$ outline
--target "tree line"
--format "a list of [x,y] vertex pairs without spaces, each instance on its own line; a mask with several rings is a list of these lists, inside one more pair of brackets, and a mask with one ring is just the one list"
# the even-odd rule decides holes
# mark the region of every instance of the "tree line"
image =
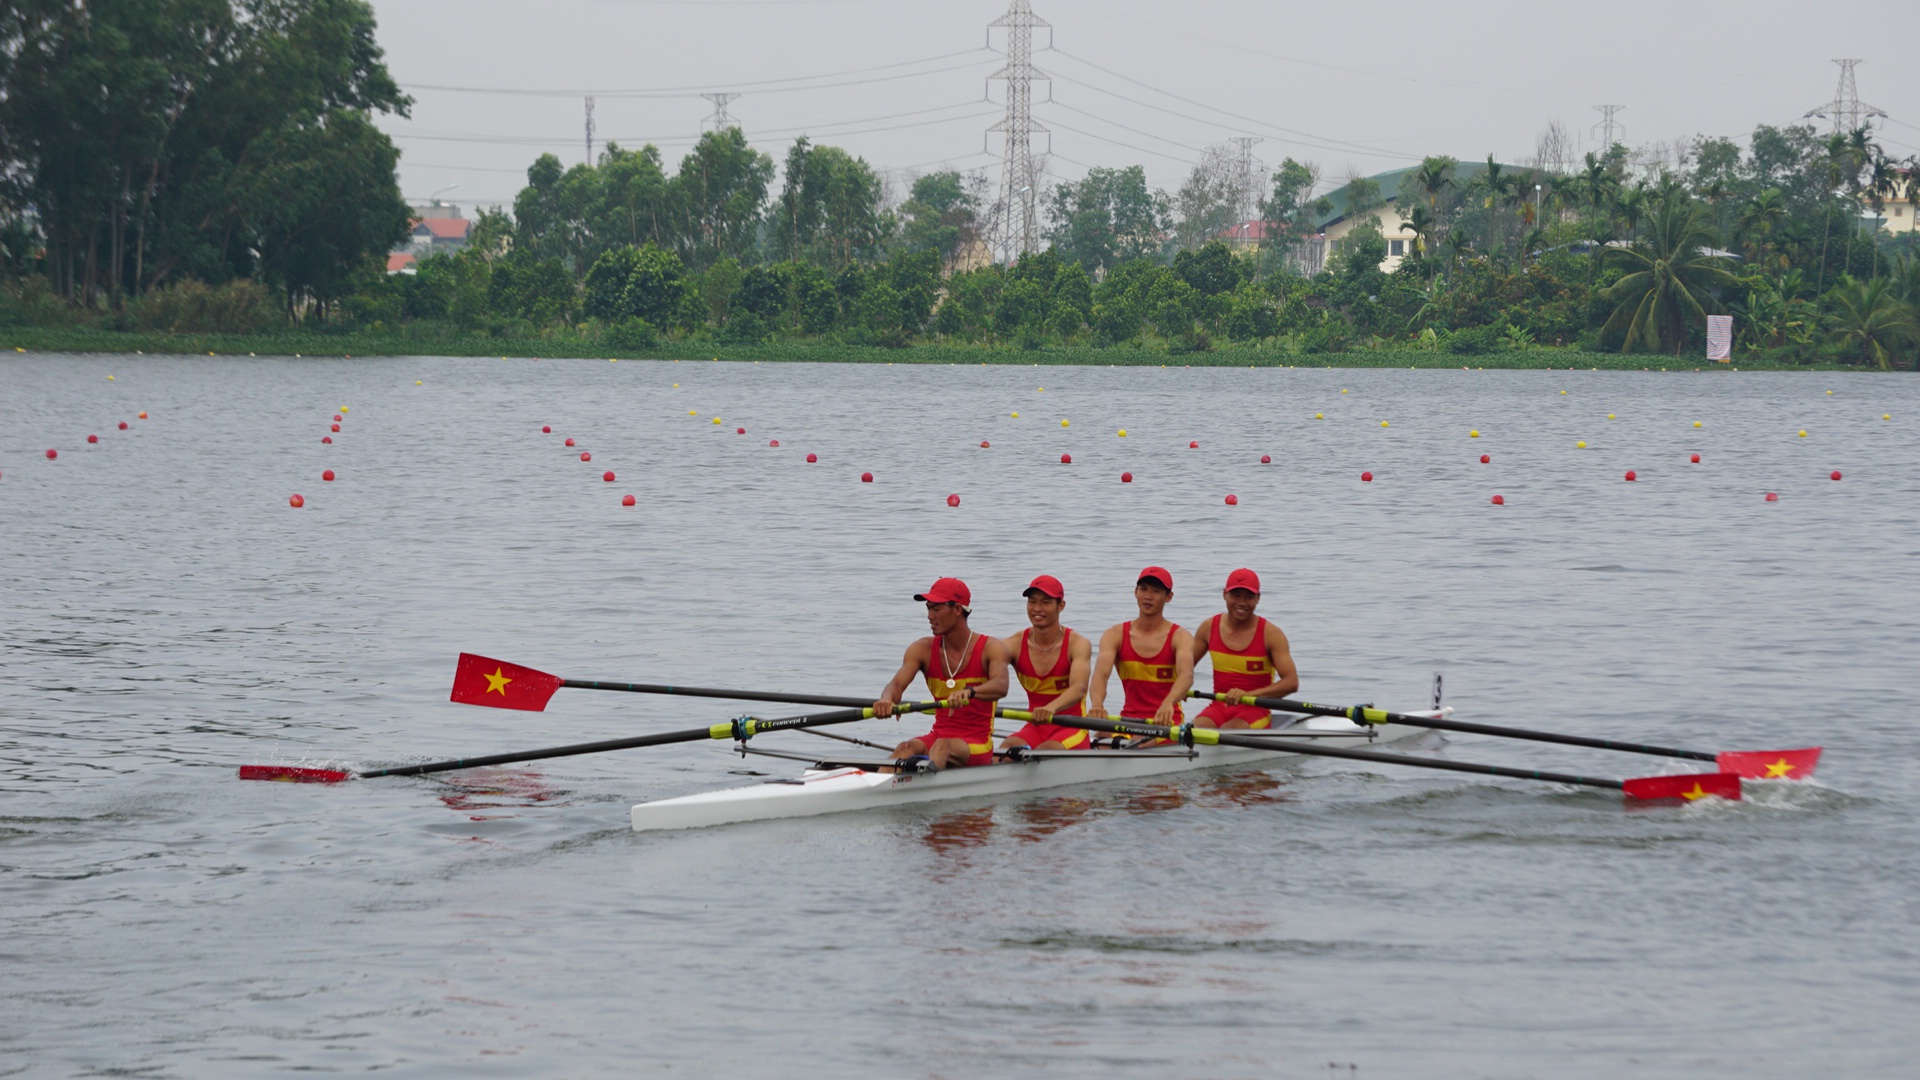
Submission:
[[1043,189],[1045,247],[1003,264],[990,257],[999,214],[979,175],[931,172],[897,192],[861,157],[801,137],[777,163],[734,129],[708,133],[672,167],[657,148],[610,145],[590,164],[537,158],[512,206],[480,212],[464,250],[422,258],[412,274],[386,275],[383,257],[411,227],[394,178],[398,152],[372,122],[376,112],[405,116],[410,103],[388,74],[363,0],[150,0],[141,4],[18,0],[0,13],[0,322],[82,322],[117,328],[268,330],[278,326],[433,337],[545,337],[640,350],[665,337],[747,344],[799,338],[902,347],[929,341],[1025,349],[1064,345],[1206,351],[1225,341],[1289,354],[1401,348],[1472,354],[1544,345],[1675,354],[1699,350],[1707,314],[1734,314],[1740,351],[1781,360],[1920,364],[1920,260],[1867,213],[1911,212],[1920,169],[1890,157],[1867,130],[1823,136],[1807,126],[1758,127],[1745,145],[1705,136],[1649,156],[1618,145],[1578,161],[1544,147],[1532,165],[1432,157],[1385,180],[1351,175],[1329,191],[1316,164],[1287,159],[1252,191],[1244,161],[1215,146],[1173,192],[1152,188],[1142,167],[1098,168]]

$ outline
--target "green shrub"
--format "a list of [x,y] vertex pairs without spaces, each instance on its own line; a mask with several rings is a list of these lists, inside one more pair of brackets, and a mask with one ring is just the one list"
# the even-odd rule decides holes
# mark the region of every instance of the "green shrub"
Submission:
[[1509,343],[1504,327],[1497,325],[1485,325],[1465,328],[1453,331],[1446,335],[1443,344],[1445,351],[1457,355],[1484,355],[1504,349]]
[[267,289],[251,279],[237,279],[215,287],[193,280],[184,280],[145,294],[130,305],[128,314],[137,329],[170,333],[208,333],[257,334],[285,325],[285,314]]
[[605,330],[604,341],[616,349],[629,350],[649,349],[658,344],[660,336],[656,327],[646,319],[635,316],[630,316],[614,323]]

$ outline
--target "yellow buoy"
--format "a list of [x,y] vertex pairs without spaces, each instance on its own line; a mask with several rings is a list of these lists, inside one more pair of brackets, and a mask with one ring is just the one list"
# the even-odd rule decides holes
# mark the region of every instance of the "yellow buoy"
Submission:
[[1389,422],[1384,420],[1380,422],[1380,427],[1385,428],[1389,426]]
[[1701,428],[1704,424],[1700,421],[1693,422],[1693,427],[1697,428]]
[[1803,429],[1798,432],[1798,437],[1804,438],[1808,436],[1808,432]]
[[1343,388],[1341,391],[1342,395],[1343,394],[1349,393],[1347,389]]
[[107,381],[115,381],[115,376],[111,375],[107,375]]
[[697,410],[689,410],[688,415],[693,416],[697,416]]
[[420,380],[416,380],[416,386],[423,385],[423,382]]
[[722,419],[718,416],[712,417],[711,424],[718,425],[722,423]]
[[338,408],[337,412],[344,414],[350,411],[347,406],[343,405]]
[[1567,390],[1563,390],[1559,392],[1563,396],[1567,394]]
[[1127,436],[1127,432],[1126,429],[1119,429],[1117,433],[1117,437],[1123,438]]
[[1067,419],[1061,419],[1060,424],[1063,428],[1070,427],[1069,422]]
[[1315,418],[1316,420],[1320,420],[1324,419],[1324,415],[1320,413],[1316,413]]
[[1037,392],[1044,392],[1044,387],[1043,386],[1037,388]]
[[672,384],[673,388],[679,388],[680,384],[676,383]]
[[1576,448],[1583,449],[1587,447],[1587,445],[1584,441],[1576,442]]
[[1883,414],[1883,420],[1890,421],[1890,414]]
[[1470,430],[1470,438],[1480,438],[1480,433],[1476,430]]
[[1611,420],[1617,419],[1616,418],[1615,414],[1609,413],[1607,419]]

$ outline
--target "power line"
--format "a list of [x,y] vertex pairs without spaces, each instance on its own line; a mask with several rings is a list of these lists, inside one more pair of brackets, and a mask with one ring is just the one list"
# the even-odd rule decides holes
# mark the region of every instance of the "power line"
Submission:
[[1031,59],[1032,33],[1035,28],[1052,28],[1032,11],[1029,0],[1012,0],[1007,12],[988,26],[1006,30],[1006,63],[988,79],[1006,81],[1005,118],[987,130],[1005,133],[1002,177],[1003,237],[1003,256],[1008,262],[1038,247],[1038,226],[1035,188],[1039,180],[1032,169],[1031,136],[1047,132],[1032,120],[1031,83],[1048,77],[1033,66]]
[[[921,72],[912,72],[875,79],[868,79],[800,86],[786,86],[791,83],[814,83],[822,79],[835,79],[912,66],[981,53],[984,49],[975,48],[915,60],[839,72],[723,84],[731,87],[752,89],[759,93],[771,93],[821,89],[924,76],[972,67],[984,62],[984,58],[967,63]],[[402,88],[443,92],[536,97],[579,97],[590,91],[466,86],[418,83],[401,83]],[[708,83],[673,87],[641,88],[598,92],[599,96],[614,98],[691,97],[716,89],[716,84]]]
[[1830,120],[1832,134],[1850,134],[1869,124],[1872,118],[1888,116],[1885,111],[1860,101],[1855,78],[1855,67],[1863,61],[1856,59],[1836,59],[1831,62],[1840,66],[1841,71],[1833,100],[1807,112],[1803,118],[1821,118]]
[[714,92],[698,95],[714,105],[714,111],[703,125],[703,130],[722,131],[735,125],[728,111],[729,103],[743,95],[736,92]]
[[1625,109],[1626,106],[1608,104],[1593,106],[1594,110],[1601,112],[1603,119],[1594,126],[1594,130],[1602,134],[1602,155],[1611,150],[1616,143],[1616,128],[1623,137],[1625,130],[1624,125],[1617,122],[1617,114]]
[[[817,133],[833,137],[844,135],[872,133],[978,119],[995,113],[983,111],[918,123],[881,126],[852,131],[831,130],[947,111],[958,108],[979,107],[982,103],[977,100],[878,116],[781,128],[756,129],[747,133],[756,138],[793,134]],[[500,145],[553,146],[567,141],[565,137],[536,135],[528,136],[436,131],[422,130],[389,132],[390,138],[440,142],[453,142]],[[627,136],[606,140],[623,144],[690,145],[698,140],[677,134]]]

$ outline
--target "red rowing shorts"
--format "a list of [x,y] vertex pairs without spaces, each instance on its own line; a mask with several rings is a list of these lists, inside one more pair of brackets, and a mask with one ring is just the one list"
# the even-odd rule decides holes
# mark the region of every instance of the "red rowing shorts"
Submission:
[[1270,727],[1271,715],[1267,710],[1252,706],[1216,702],[1207,706],[1195,719],[1196,725],[1219,728],[1227,722],[1237,720],[1247,722],[1251,729],[1265,729]]
[[1059,742],[1064,749],[1076,749],[1087,748],[1089,744],[1089,732],[1085,729],[1053,724],[1041,724],[1029,722],[1011,736],[1019,739],[1032,749],[1050,741]]
[[[981,743],[967,742],[969,754],[968,766],[990,765],[994,763],[993,747],[991,742]],[[935,740],[942,739],[963,739],[965,737],[950,733],[942,733],[937,729],[917,738],[929,752]]]

